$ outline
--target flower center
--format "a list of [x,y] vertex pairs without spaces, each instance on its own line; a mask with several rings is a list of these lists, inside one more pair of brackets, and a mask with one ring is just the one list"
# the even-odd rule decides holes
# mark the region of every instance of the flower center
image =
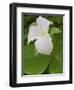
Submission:
[[44,37],[48,34],[44,31],[41,31],[40,34],[41,37]]

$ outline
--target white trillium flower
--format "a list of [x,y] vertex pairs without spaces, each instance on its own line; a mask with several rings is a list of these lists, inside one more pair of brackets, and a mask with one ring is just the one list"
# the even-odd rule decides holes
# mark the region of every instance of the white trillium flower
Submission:
[[41,16],[39,16],[36,20],[37,25],[32,25],[29,27],[28,40],[28,44],[33,41],[35,40],[35,47],[37,52],[41,54],[48,55],[50,55],[53,49],[53,46],[52,39],[48,32],[49,28],[50,25],[53,24],[52,22],[46,19]]

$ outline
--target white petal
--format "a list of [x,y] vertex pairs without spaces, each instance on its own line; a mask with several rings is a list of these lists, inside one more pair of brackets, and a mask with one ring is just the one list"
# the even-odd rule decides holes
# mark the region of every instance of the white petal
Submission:
[[37,26],[31,26],[29,27],[28,40],[28,44],[32,41],[36,40],[38,36],[38,30]]
[[43,38],[40,37],[40,38],[36,40],[35,45],[37,52],[45,55],[50,55],[53,49],[53,45],[52,40],[50,36],[47,36]]
[[41,28],[48,31],[49,29],[49,25],[53,24],[54,23],[50,21],[45,18],[44,18],[41,16],[39,16],[36,20],[37,25]]

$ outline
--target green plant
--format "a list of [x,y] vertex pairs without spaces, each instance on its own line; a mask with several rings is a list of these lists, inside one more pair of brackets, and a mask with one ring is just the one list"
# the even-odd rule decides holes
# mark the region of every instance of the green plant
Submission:
[[22,51],[23,57],[22,55],[23,65],[23,74],[31,75],[34,74],[54,74],[63,73],[63,16],[42,16],[46,18],[47,18],[47,19],[52,21],[53,23],[54,24],[50,26],[49,34],[51,35],[53,43],[53,50],[51,54],[52,55],[44,55],[40,54],[36,55],[35,52],[34,40],[33,42],[31,42],[28,46],[27,43],[27,39],[29,30],[29,26],[33,23],[34,25],[33,21],[34,23],[35,21],[38,16],[30,15],[24,15],[23,18],[23,23],[24,21],[23,26],[23,30],[22,34],[23,38],[22,36],[23,39],[22,42],[24,42],[23,44]]

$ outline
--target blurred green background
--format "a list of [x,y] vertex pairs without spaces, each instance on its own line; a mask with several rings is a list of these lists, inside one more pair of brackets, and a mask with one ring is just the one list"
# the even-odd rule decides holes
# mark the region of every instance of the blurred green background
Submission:
[[[50,26],[50,29],[49,34],[51,35],[53,42],[53,50],[50,56],[46,55],[38,54],[36,57],[35,50],[34,42],[31,42],[31,43],[27,45],[27,37],[29,29],[29,26],[34,22],[36,22],[36,18],[40,15],[25,15],[23,13],[22,18],[22,74],[27,75],[47,74],[56,74],[63,73],[63,16],[55,15],[49,15],[51,16],[45,15],[41,15],[42,16],[49,20],[53,22],[53,24],[54,25]],[[54,33],[52,36],[52,34],[53,32],[51,34],[51,31],[53,31],[56,32],[57,29],[61,31],[61,33]]]

